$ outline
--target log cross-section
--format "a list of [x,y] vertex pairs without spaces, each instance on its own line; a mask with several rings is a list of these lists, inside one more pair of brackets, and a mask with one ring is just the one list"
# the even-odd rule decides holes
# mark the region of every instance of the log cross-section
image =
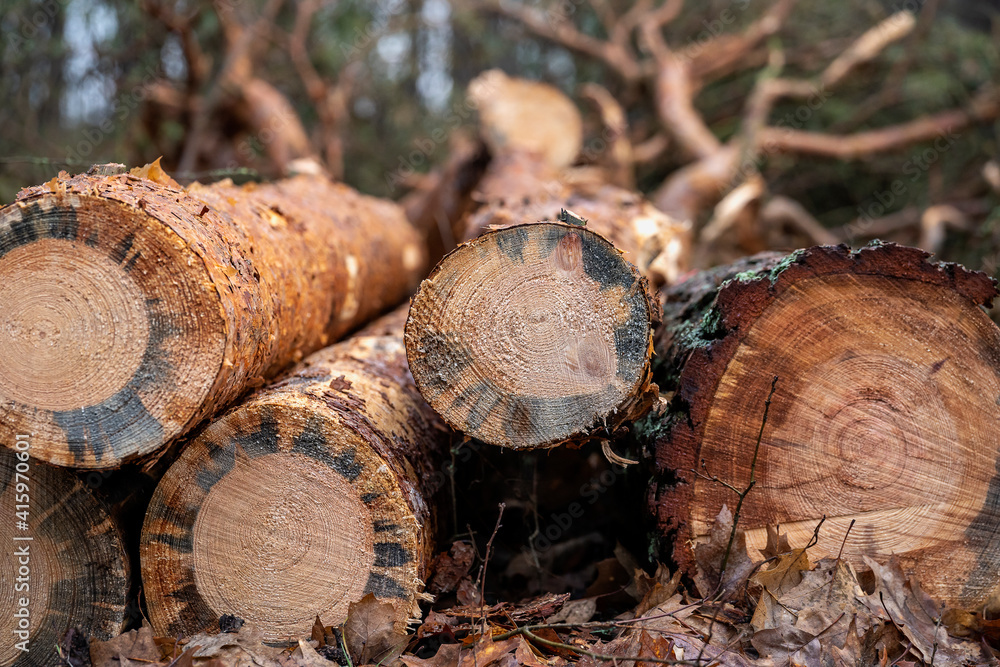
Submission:
[[70,469],[54,467],[28,458],[32,439],[26,434],[10,444],[17,449],[0,448],[0,543],[4,544],[0,557],[0,609],[3,631],[0,635],[0,664],[16,667],[53,667],[66,664],[57,651],[65,632],[79,625],[92,638],[106,640],[120,633],[125,619],[126,599],[129,593],[129,564],[119,533],[105,509]]
[[646,410],[656,394],[650,383],[651,327],[652,312],[647,282],[609,241],[585,228],[558,223],[532,223],[492,231],[459,247],[443,259],[415,295],[406,328],[407,353],[416,384],[429,403],[455,428],[488,443],[518,449],[544,447],[593,433],[607,433]]
[[931,263],[923,250],[881,243],[852,253],[846,246],[812,248],[784,257],[758,257],[702,274],[666,290],[664,321],[656,342],[662,361],[656,379],[675,396],[658,424],[655,462],[660,477],[649,498],[663,534],[672,534],[675,559],[693,568],[693,546],[704,540],[723,504],[733,507],[737,497],[711,476],[743,489],[749,482],[753,451],[773,377],[778,379],[756,466],[756,483],[743,505],[740,523],[754,556],[766,546],[766,527],[779,525],[794,546],[805,546],[822,516],[826,516],[813,557],[844,555],[861,568],[864,554],[882,561],[892,554],[938,599],[967,608],[998,605],[1000,586],[1000,332],[981,307],[997,295],[993,279],[956,265]]
[[440,467],[448,435],[443,424],[420,397],[407,370],[401,330],[395,335],[358,337],[319,351],[286,377],[213,422],[197,436],[162,479],[149,505],[141,537],[142,582],[154,630],[172,636],[216,629],[220,614],[234,614],[259,626],[269,642],[309,633],[317,613],[327,623],[339,624],[345,619],[349,604],[368,594],[398,602],[402,617],[415,612],[433,547],[434,529],[432,495],[444,482]]

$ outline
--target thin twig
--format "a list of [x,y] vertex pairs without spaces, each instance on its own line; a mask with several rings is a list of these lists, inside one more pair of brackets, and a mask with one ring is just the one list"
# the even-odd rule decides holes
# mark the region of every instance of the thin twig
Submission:
[[700,663],[690,660],[679,660],[639,656],[619,656],[598,653],[569,644],[545,639],[522,627],[515,634],[522,634],[530,640],[552,648],[571,651],[578,654],[588,656],[600,660],[616,662],[621,661],[647,662],[657,664],[680,665],[696,665]]
[[839,551],[836,560],[840,560],[847,541],[849,535],[852,529],[856,522],[856,519],[852,519],[842,541],[842,543]]
[[934,661],[938,647],[937,633],[941,625],[943,619],[943,615],[939,614],[935,624],[934,631],[934,640],[932,648],[932,653],[928,663],[930,667],[933,667]]
[[480,597],[480,602],[482,615],[483,631],[485,634],[487,621],[486,616],[485,591],[486,574],[492,548],[493,542],[501,525],[501,520],[506,504],[502,502],[498,504],[499,512],[496,524],[486,546],[481,574]]
[[895,659],[892,663],[890,663],[889,667],[893,667],[896,665],[909,653],[913,646],[912,642],[907,642],[905,647],[900,656]]
[[[856,519],[852,519],[842,541],[840,549],[836,558],[836,562],[839,562],[846,544],[848,537],[856,522]],[[834,582],[836,579],[836,570],[835,568],[831,575],[831,579],[829,583],[829,589],[827,595],[828,601],[832,595]]]

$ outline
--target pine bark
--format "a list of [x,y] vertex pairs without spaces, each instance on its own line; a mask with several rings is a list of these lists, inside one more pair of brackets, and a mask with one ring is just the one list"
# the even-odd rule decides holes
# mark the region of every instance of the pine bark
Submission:
[[140,547],[144,589],[152,625],[158,633],[173,636],[217,629],[219,615],[231,613],[256,624],[270,642],[308,634],[318,613],[325,624],[337,625],[345,620],[349,604],[368,593],[398,603],[403,616],[414,613],[433,552],[435,522],[432,498],[445,479],[441,468],[449,439],[448,431],[419,395],[407,368],[399,316],[379,329],[396,329],[388,335],[358,336],[315,353],[287,375],[215,421],[200,432],[162,479],[147,510]]
[[755,469],[756,482],[746,498],[739,521],[752,555],[760,558],[768,526],[779,525],[796,547],[805,546],[822,516],[826,516],[811,558],[844,556],[861,568],[863,554],[884,561],[894,552],[933,596],[959,608],[995,607],[1000,599],[1000,504],[1000,423],[996,406],[1000,396],[1000,332],[982,309],[997,294],[993,279],[953,264],[932,263],[922,250],[880,243],[852,253],[846,246],[819,246],[785,256],[765,255],[703,273],[664,291],[664,319],[655,343],[660,362],[654,377],[673,398],[659,416],[644,423],[654,436],[656,477],[648,497],[662,536],[669,537],[675,560],[689,571],[695,567],[693,548],[707,538],[711,524],[725,503],[733,510],[737,496],[711,476],[741,489],[749,485],[754,451],[772,379],[778,378]]
[[28,437],[26,449],[0,448],[0,506],[4,519],[0,524],[0,539],[4,545],[0,559],[0,611],[3,615],[4,632],[0,634],[0,664],[21,667],[45,667],[65,664],[56,651],[67,629],[80,625],[90,637],[107,640],[120,633],[125,619],[126,600],[129,590],[129,564],[117,530],[103,507],[70,470],[50,466],[27,457],[32,439]]
[[639,194],[607,183],[586,173],[575,176],[569,172],[561,172],[529,153],[509,152],[493,158],[474,196],[482,205],[465,220],[464,240],[470,240],[491,229],[547,220],[557,220],[562,209],[568,209],[587,221],[587,228],[605,237],[624,253],[627,260],[636,266],[655,288],[674,282],[687,270],[690,247],[690,224],[673,219],[655,208]]
[[318,177],[301,176],[270,184],[233,185],[230,181],[181,188],[155,166],[145,172],[158,181],[131,175],[58,177],[49,183],[22,191],[14,204],[0,210],[0,347],[6,351],[0,361],[0,440],[11,440],[17,432],[35,433],[34,455],[55,464],[85,468],[110,468],[154,452],[230,402],[248,388],[261,385],[283,369],[399,303],[414,288],[426,265],[422,241],[396,205],[360,195],[346,186]]

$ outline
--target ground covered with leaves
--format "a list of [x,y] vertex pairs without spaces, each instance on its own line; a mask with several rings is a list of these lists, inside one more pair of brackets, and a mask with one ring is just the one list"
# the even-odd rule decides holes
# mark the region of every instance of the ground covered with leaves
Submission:
[[716,521],[710,541],[697,547],[698,571],[688,578],[662,564],[650,575],[619,543],[613,560],[599,564],[590,591],[604,591],[576,598],[570,593],[547,593],[516,603],[483,601],[496,530],[481,553],[473,540],[458,540],[436,558],[427,590],[436,596],[420,620],[402,621],[399,608],[369,596],[351,605],[346,623],[329,627],[318,616],[310,637],[293,638],[280,648],[264,644],[257,629],[230,615],[220,619],[220,634],[173,638],[155,637],[148,624],[111,640],[89,642],[77,630],[66,634],[61,652],[69,665],[184,667],[332,667],[336,665],[404,665],[408,667],[468,666],[653,665],[657,664],[785,666],[926,665],[950,666],[997,664],[1000,623],[964,611],[944,609],[904,575],[895,559],[883,565],[868,559],[861,575],[847,560],[826,558],[812,562],[808,547],[791,548],[785,536],[770,530],[764,561],[755,562],[748,556],[743,532],[734,528],[732,513],[725,507]]

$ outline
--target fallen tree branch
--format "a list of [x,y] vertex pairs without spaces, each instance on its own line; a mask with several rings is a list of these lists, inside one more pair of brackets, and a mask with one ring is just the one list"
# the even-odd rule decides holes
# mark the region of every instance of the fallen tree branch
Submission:
[[285,0],[269,0],[261,11],[259,18],[250,27],[237,27],[233,21],[225,19],[224,2],[218,5],[217,12],[229,42],[223,66],[210,87],[208,92],[193,118],[187,138],[177,168],[178,172],[190,172],[194,170],[201,149],[204,145],[212,115],[225,96],[231,94],[250,76],[251,64],[251,55],[255,39],[272,25],[277,14]]
[[628,82],[634,82],[642,78],[642,69],[638,61],[630,55],[622,45],[598,39],[581,32],[570,22],[556,11],[548,14],[538,10],[518,4],[502,2],[498,0],[473,1],[472,6],[516,21],[536,36],[560,45],[570,50],[593,58],[606,64]]
[[748,56],[765,40],[781,30],[793,10],[797,0],[776,0],[763,16],[753,22],[740,34],[722,34],[699,46],[697,54],[690,61],[691,78],[701,85],[707,82],[716,80],[745,68],[748,63]]
[[306,46],[311,19],[319,7],[318,0],[304,0],[297,4],[295,23],[288,39],[289,54],[318,115],[320,142],[323,147],[324,163],[331,176],[336,179],[342,179],[344,171],[344,150],[342,130],[348,118],[348,101],[353,83],[350,65],[341,70],[340,81],[332,85],[323,80],[311,62]]
[[657,64],[657,72],[654,83],[655,89],[655,104],[658,115],[665,130],[671,133],[680,145],[695,158],[704,159],[718,152],[723,144],[717,139],[694,106],[695,87],[691,78],[689,65],[668,47],[658,26],[645,23],[641,28],[643,43]]
[[950,141],[955,139],[954,134],[978,122],[988,122],[1000,118],[1000,97],[995,90],[989,89],[977,95],[969,109],[953,109],[884,128],[845,135],[839,135],[777,127],[765,127],[759,132],[758,145],[768,153],[792,153],[812,155],[849,161],[881,153],[900,150],[917,143],[939,139]]
[[628,127],[626,114],[623,108],[607,89],[597,83],[587,83],[580,87],[580,95],[589,100],[598,108],[604,128],[605,147],[603,151],[604,160],[600,160],[608,170],[608,180],[617,186],[634,190],[635,186],[633,159],[633,149],[627,134]]
[[782,222],[788,222],[810,239],[811,243],[818,245],[835,245],[841,241],[836,235],[826,228],[803,206],[798,202],[785,196],[774,196],[761,210],[761,217],[765,224],[776,224]]

